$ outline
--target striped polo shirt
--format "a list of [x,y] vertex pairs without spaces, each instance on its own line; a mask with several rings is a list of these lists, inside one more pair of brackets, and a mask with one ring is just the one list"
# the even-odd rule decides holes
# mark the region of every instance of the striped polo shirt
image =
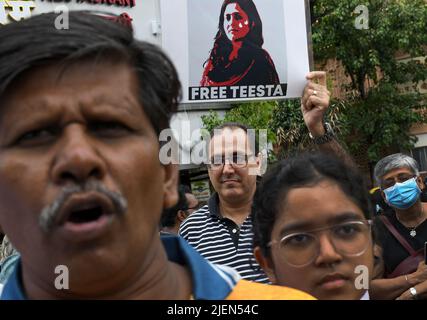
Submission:
[[179,234],[204,257],[211,262],[231,267],[238,271],[242,278],[247,280],[264,283],[269,283],[268,278],[256,261],[253,252],[253,232],[252,219],[250,214],[240,227],[233,221],[227,218],[222,217],[219,211],[219,199],[216,192],[209,200],[207,204],[192,214],[181,224]]

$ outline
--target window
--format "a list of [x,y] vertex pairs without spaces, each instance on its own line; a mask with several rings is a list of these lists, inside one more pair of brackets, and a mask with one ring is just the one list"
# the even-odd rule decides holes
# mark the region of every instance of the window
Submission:
[[420,167],[420,171],[427,171],[427,146],[422,147],[416,148],[411,150],[411,155],[418,163]]

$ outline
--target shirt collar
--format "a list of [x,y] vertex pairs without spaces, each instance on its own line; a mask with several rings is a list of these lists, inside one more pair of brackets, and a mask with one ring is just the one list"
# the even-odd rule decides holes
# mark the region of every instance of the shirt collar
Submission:
[[[208,215],[212,217],[216,217],[218,219],[227,219],[229,218],[224,218],[220,212],[219,205],[219,198],[218,193],[215,192],[209,199],[208,202]],[[248,216],[245,220],[246,222],[248,219],[252,219],[251,216],[251,211]]]
[[3,288],[1,295],[1,300],[27,300],[22,284],[21,273],[21,258],[18,258],[13,268],[14,268],[6,283]]
[[218,193],[215,192],[209,199],[208,201],[208,205],[209,215],[213,217],[217,217],[218,219],[222,219],[222,217],[220,213],[219,204],[219,198]]
[[[164,246],[169,260],[179,264],[187,266],[190,270],[192,278],[193,290],[193,298],[205,300],[221,300],[226,298],[231,292],[236,284],[241,279],[236,271],[230,268],[214,265],[206,260],[192,247],[181,237],[165,235],[161,237]],[[13,271],[3,289],[1,296],[1,300],[27,300],[22,284],[21,273],[21,259],[18,259]]]
[[192,278],[193,288],[193,295],[194,299],[211,300],[209,299],[220,300],[224,299],[229,295],[240,278],[239,274],[233,269],[226,267],[213,264],[204,259],[200,254],[181,237],[171,236],[164,236],[161,238],[169,260],[185,266],[189,267]]

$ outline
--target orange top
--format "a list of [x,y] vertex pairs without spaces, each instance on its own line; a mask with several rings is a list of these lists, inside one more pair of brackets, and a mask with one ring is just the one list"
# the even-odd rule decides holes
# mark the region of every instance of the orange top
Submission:
[[302,291],[282,286],[262,284],[245,280],[240,280],[233,289],[233,291],[227,296],[226,300],[316,300],[314,297]]

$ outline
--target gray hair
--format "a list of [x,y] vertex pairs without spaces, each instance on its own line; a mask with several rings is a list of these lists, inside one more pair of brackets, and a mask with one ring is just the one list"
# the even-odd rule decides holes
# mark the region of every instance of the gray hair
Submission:
[[381,178],[385,176],[389,172],[395,169],[403,168],[407,168],[411,170],[413,174],[419,176],[419,166],[416,160],[409,156],[401,153],[397,153],[385,157],[380,160],[376,165],[374,169],[374,173],[375,179],[378,185],[380,184]]

